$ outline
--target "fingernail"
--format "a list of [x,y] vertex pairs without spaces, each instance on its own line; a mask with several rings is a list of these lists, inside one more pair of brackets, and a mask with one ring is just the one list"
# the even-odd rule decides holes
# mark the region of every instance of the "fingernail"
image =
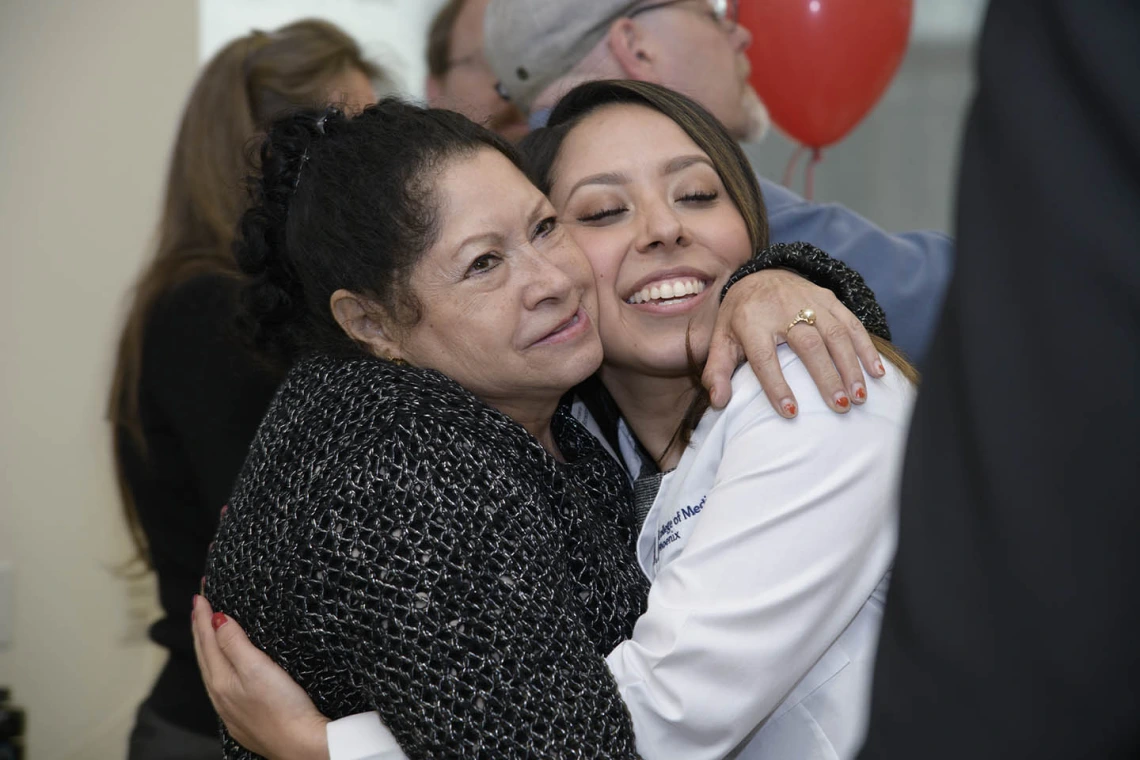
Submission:
[[215,631],[228,622],[228,619],[224,613],[220,612],[213,613],[211,620],[211,625]]
[[228,509],[229,509],[228,504],[222,507],[220,511],[220,517],[224,517],[228,511]]
[[877,372],[879,376],[885,375],[885,368],[881,360],[876,360],[875,367]]
[[865,388],[862,384],[857,383],[854,387],[854,393],[853,393],[856,403],[861,403],[865,401],[867,396]]
[[721,398],[723,394],[717,389],[710,393],[710,402],[712,406],[719,408],[722,404]]
[[786,399],[781,402],[781,406],[787,417],[794,417],[797,412],[797,405],[790,399]]
[[850,400],[846,393],[840,392],[834,396],[834,402],[836,406],[842,409],[847,409],[850,405]]
[[200,589],[199,593],[204,596],[205,590],[206,579],[204,575],[200,580]]

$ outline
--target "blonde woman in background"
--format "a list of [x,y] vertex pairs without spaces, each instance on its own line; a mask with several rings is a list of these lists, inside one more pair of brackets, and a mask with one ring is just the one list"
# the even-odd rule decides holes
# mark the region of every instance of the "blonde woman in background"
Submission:
[[390,89],[384,72],[365,59],[358,44],[341,29],[320,20],[302,20],[269,33],[257,31],[230,42],[207,63],[189,97],[172,151],[154,252],[133,289],[131,307],[118,344],[109,408],[118,481],[125,515],[137,552],[137,562],[156,573],[163,616],[150,630],[151,638],[170,653],[156,684],[140,708],[130,742],[130,760],[219,758],[217,719],[202,684],[185,619],[187,604],[203,573],[208,544],[258,424],[278,383],[278,373],[257,363],[231,334],[237,269],[231,251],[235,227],[247,201],[241,179],[248,174],[249,146],[275,116],[296,108],[336,103],[355,111],[376,100],[376,85]]

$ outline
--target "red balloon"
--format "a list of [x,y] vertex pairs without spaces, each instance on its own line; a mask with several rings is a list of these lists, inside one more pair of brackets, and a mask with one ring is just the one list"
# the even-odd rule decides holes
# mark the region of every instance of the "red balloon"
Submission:
[[913,0],[740,0],[740,22],[752,32],[753,42],[747,53],[752,66],[751,83],[768,108],[775,125],[806,146],[821,148],[842,139],[869,111],[883,93],[898,68],[906,48],[913,11]]

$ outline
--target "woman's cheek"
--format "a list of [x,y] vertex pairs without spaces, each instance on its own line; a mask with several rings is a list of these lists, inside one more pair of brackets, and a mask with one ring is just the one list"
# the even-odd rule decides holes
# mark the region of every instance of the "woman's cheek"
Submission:
[[585,242],[582,247],[595,273],[595,277],[600,284],[612,285],[616,280],[621,261],[621,247],[604,235],[600,235]]

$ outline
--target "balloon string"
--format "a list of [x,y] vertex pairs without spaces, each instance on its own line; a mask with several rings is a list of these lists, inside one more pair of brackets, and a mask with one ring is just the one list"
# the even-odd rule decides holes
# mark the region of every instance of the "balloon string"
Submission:
[[807,164],[805,171],[805,189],[804,198],[807,200],[813,200],[814,192],[814,170],[817,164],[821,161],[822,153],[819,148],[813,148],[811,158]]
[[805,148],[801,144],[793,153],[785,171],[783,179],[783,185],[790,189],[793,180],[795,168],[801,155]]

